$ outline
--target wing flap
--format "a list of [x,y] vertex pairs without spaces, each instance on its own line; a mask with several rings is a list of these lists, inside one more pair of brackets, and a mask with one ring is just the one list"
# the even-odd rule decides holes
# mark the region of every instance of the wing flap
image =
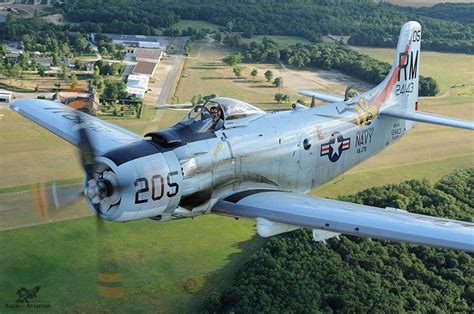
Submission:
[[81,115],[81,120],[93,134],[92,141],[92,146],[95,151],[100,154],[117,147],[143,139],[139,135],[79,111],[73,112],[71,108],[57,102],[44,100],[16,100],[10,107],[14,110],[28,119],[47,129],[72,144],[78,147],[79,139],[79,135],[77,129],[79,122],[77,115]]
[[336,95],[331,95],[333,94],[319,92],[307,91],[300,91],[299,94],[304,96],[313,97],[320,100],[325,101],[332,103],[339,102],[343,102],[344,100],[344,98]]
[[434,114],[423,112],[408,110],[385,109],[379,113],[382,116],[387,116],[395,118],[399,118],[412,121],[434,124],[465,129],[474,130],[474,123],[470,121],[453,118]]
[[217,202],[212,211],[218,214],[249,218],[264,218],[271,221],[290,225],[339,233],[421,244],[474,252],[474,224],[465,222],[410,213],[395,209],[385,209],[339,201],[293,194],[287,192],[271,191],[267,190],[244,194],[234,195]]

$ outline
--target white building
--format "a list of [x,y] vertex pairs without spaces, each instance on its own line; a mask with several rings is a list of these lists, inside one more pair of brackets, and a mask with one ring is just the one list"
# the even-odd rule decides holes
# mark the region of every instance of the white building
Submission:
[[0,103],[9,103],[11,101],[12,97],[12,92],[4,90],[0,90]]
[[114,44],[121,44],[127,47],[152,48],[157,49],[165,49],[160,42],[158,36],[131,35],[107,34],[103,34],[112,39]]
[[148,88],[149,79],[149,75],[136,75],[132,74],[128,76],[127,83],[127,91],[129,95],[134,96],[139,99],[143,98]]

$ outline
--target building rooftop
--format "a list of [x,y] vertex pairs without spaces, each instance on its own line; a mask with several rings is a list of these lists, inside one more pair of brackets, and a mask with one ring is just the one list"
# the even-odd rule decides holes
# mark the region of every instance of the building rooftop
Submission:
[[145,74],[150,76],[153,75],[154,72],[157,65],[156,63],[148,62],[138,62],[135,66],[132,72],[134,74]]
[[137,48],[134,53],[136,58],[139,59],[139,58],[144,59],[153,59],[160,60],[161,57],[163,53],[162,50]]
[[158,36],[154,36],[134,35],[114,34],[104,34],[109,37],[113,40],[123,41],[142,42],[158,42],[159,44],[159,38]]
[[132,74],[128,76],[127,83],[127,87],[134,88],[138,88],[147,89],[149,80],[149,77],[150,76],[141,74],[142,75],[136,75]]

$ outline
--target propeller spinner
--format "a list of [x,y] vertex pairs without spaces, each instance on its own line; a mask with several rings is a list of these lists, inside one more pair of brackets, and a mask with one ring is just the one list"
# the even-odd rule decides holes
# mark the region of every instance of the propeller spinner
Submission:
[[115,173],[111,171],[103,164],[95,162],[97,157],[91,144],[91,137],[89,132],[80,113],[76,112],[77,119],[79,122],[79,126],[78,130],[79,134],[79,147],[81,163],[85,173],[85,179],[84,194],[94,209],[97,216],[101,218],[101,214],[105,214],[109,208],[120,200],[120,187]]

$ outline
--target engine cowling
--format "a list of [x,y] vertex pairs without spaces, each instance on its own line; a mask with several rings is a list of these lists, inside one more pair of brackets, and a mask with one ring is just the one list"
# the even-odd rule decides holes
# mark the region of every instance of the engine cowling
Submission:
[[181,189],[183,181],[183,177],[178,159],[172,151],[161,152],[159,146],[147,140],[139,141],[108,152],[95,159],[94,178],[97,183],[106,186],[100,189],[106,195],[98,196],[97,188],[92,181],[91,184],[85,183],[85,192],[87,200],[93,209],[99,204],[101,217],[108,220],[121,221],[127,221],[145,218],[153,218],[159,220],[168,220],[177,207],[181,197]]

